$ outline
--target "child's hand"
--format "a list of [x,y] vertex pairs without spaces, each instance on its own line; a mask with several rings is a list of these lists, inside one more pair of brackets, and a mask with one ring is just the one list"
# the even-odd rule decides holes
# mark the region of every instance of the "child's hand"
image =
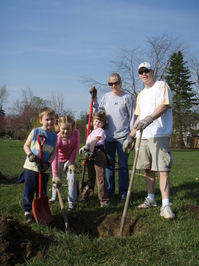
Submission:
[[93,151],[87,150],[85,154],[85,159],[87,159],[87,160],[91,157],[93,156]]
[[87,150],[87,146],[83,146],[83,147],[79,149],[79,155],[84,155]]
[[28,155],[29,161],[32,162],[37,162],[35,163],[39,164],[39,157],[34,154],[35,153],[30,152]]
[[38,170],[41,172],[39,173],[44,173],[45,172],[50,168],[51,164],[50,162],[45,162],[40,165],[38,165]]
[[72,164],[73,165],[69,165],[68,170],[70,174],[75,173],[76,173],[76,170],[74,165]]
[[59,188],[61,185],[62,187],[62,182],[60,178],[61,177],[55,177],[53,178],[55,185],[56,183],[56,187]]

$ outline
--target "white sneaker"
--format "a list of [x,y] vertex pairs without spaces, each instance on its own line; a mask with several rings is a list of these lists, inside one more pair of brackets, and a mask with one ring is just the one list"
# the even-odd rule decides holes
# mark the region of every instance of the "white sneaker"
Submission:
[[170,220],[175,218],[175,214],[173,213],[171,208],[170,205],[165,205],[167,206],[161,207],[160,211],[160,215],[166,219],[170,219]]
[[50,200],[49,198],[49,203],[53,204],[55,202],[55,198],[51,198]]
[[76,209],[75,208],[74,204],[70,203],[69,203],[68,207],[68,211],[72,211]]
[[110,201],[105,202],[107,203],[101,203],[100,206],[101,208],[108,207],[109,207],[111,203],[110,202]]
[[139,207],[136,208],[143,208],[144,209],[153,207],[157,207],[157,205],[156,201],[148,197],[146,198],[145,199],[144,203],[143,203],[137,206]]

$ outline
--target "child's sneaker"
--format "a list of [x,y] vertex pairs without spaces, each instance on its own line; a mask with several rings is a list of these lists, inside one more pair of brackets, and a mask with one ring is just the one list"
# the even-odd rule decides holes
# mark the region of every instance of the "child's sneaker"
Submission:
[[120,197],[121,201],[126,201],[126,197],[127,196],[123,195]]
[[82,197],[80,200],[80,202],[86,203],[87,201],[85,197]]
[[73,211],[75,209],[74,204],[70,203],[69,202],[68,211]]
[[137,206],[139,207],[136,208],[143,208],[144,209],[153,207],[157,207],[157,205],[156,201],[148,197],[146,198],[145,199],[144,203],[143,203]]
[[166,219],[170,219],[170,220],[175,218],[175,214],[173,213],[171,208],[170,205],[165,205],[167,206],[161,207],[160,211],[160,215]]
[[102,202],[100,205],[101,208],[108,207],[109,207],[111,203],[109,202],[111,201],[108,201],[104,203]]
[[50,200],[49,198],[49,203],[52,204],[56,201],[54,200],[56,199],[52,198]]
[[25,223],[29,223],[32,222],[32,218],[30,213],[25,213],[24,216],[24,221]]

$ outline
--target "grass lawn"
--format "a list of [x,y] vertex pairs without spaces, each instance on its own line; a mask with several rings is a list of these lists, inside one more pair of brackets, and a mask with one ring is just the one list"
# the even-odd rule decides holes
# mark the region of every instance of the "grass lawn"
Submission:
[[[171,179],[171,192],[170,199],[172,203],[172,209],[176,216],[176,220],[168,221],[160,216],[161,198],[157,177],[155,191],[158,208],[143,210],[137,209],[137,205],[143,202],[146,192],[146,186],[142,171],[136,171],[123,236],[119,237],[119,231],[124,205],[117,195],[117,188],[115,197],[111,197],[111,206],[105,209],[99,207],[96,189],[94,199],[86,203],[77,202],[75,212],[67,213],[71,234],[66,233],[60,206],[58,201],[51,205],[50,208],[53,218],[52,224],[46,225],[40,225],[34,222],[27,225],[23,223],[23,216],[22,201],[24,184],[17,184],[18,177],[23,170],[23,165],[25,158],[25,154],[23,150],[23,141],[0,140],[0,241],[0,265],[95,265],[186,265],[199,265],[199,178],[199,150],[172,150],[172,156],[174,161],[170,175]],[[67,207],[67,183],[64,175],[61,192],[66,209]],[[134,157],[133,151],[129,159],[129,169],[132,169]],[[51,183],[49,180],[48,189],[48,197],[51,198]],[[83,164],[78,155],[75,163]],[[77,180],[82,176],[77,173]],[[116,171],[116,184],[118,176]]]

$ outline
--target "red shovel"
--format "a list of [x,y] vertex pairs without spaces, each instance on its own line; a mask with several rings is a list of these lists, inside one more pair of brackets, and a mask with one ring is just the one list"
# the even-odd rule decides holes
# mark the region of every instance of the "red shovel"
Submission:
[[[78,189],[79,191],[79,199],[81,200],[83,195],[82,194],[84,187],[86,186],[87,182],[84,182],[85,173],[86,169],[86,160],[84,157],[83,163],[83,167],[81,180],[80,180]],[[93,90],[91,97],[90,109],[89,114],[88,125],[86,139],[87,141],[87,138],[90,132],[90,125],[92,117],[93,106],[94,98],[94,92]],[[86,143],[85,144],[86,146]]]
[[[42,175],[40,171],[39,170],[39,175],[38,198],[35,199],[32,204],[32,209],[33,215],[35,219],[36,223],[43,224],[47,224],[51,222],[52,222],[53,218],[50,211],[48,197],[46,196],[42,196]],[[39,155],[39,160],[40,166],[42,163],[43,151],[43,147],[45,140],[45,135],[39,135],[38,133],[37,138],[37,140],[39,144],[40,148]],[[43,140],[41,141],[40,142],[40,137]]]

